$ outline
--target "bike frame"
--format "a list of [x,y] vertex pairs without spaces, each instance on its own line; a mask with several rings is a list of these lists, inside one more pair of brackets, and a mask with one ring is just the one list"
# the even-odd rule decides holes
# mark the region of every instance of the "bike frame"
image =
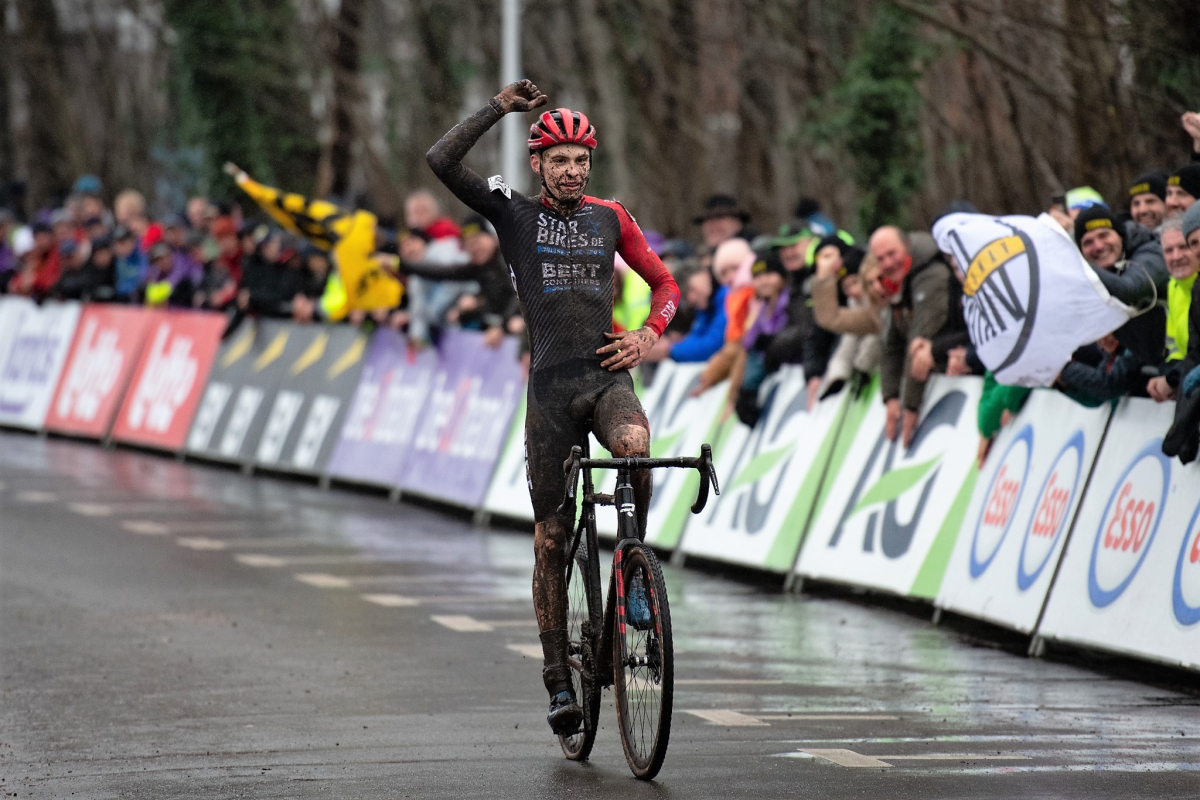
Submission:
[[[690,510],[697,515],[706,505],[710,484],[714,493],[719,495],[720,491],[712,462],[711,447],[706,444],[702,446],[700,457],[653,458],[635,457],[600,459],[588,458],[586,445],[573,447],[570,460],[563,465],[567,475],[566,493],[559,511],[573,516],[578,480],[582,472],[583,484],[580,518],[567,553],[567,563],[573,568],[576,564],[575,555],[582,540],[586,542],[589,568],[588,581],[599,585],[599,547],[595,511],[597,505],[614,506],[618,514],[618,533],[608,591],[604,601],[605,609],[598,648],[593,643],[593,653],[598,674],[592,678],[602,687],[610,687],[613,683],[612,651],[614,633],[619,620],[623,626],[624,614],[624,590],[619,584],[624,550],[633,543],[641,543],[637,527],[636,504],[631,479],[632,470],[663,468],[697,469],[702,475],[697,498]],[[591,469],[617,469],[616,489],[612,495],[595,492]]]

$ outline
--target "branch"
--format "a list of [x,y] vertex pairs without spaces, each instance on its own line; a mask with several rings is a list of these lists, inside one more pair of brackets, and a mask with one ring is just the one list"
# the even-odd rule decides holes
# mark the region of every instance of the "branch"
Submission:
[[1074,110],[1068,101],[1074,99],[1073,89],[1067,88],[1065,99],[1044,83],[1041,78],[1029,70],[1021,63],[990,42],[981,39],[962,25],[944,18],[932,10],[909,0],[891,0],[897,7],[950,33],[972,44],[999,66],[1020,78],[1034,91],[1045,98],[1060,111],[1071,114]]

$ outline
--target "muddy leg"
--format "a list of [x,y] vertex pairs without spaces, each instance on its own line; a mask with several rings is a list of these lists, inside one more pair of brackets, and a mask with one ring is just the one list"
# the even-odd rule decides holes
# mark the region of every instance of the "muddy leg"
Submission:
[[570,687],[570,676],[567,664],[567,607],[565,579],[565,555],[568,533],[565,521],[557,516],[535,524],[535,566],[533,576],[533,597],[544,655],[543,678],[546,688],[552,697],[558,692]]

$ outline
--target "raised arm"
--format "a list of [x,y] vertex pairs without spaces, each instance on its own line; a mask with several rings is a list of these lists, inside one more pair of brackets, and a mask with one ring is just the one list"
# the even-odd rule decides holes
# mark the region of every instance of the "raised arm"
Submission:
[[523,80],[509,85],[472,116],[452,128],[427,152],[426,160],[433,172],[460,200],[477,212],[490,217],[499,209],[501,195],[493,190],[491,183],[464,165],[462,160],[479,139],[507,113],[528,111],[545,104],[548,99],[531,81]]

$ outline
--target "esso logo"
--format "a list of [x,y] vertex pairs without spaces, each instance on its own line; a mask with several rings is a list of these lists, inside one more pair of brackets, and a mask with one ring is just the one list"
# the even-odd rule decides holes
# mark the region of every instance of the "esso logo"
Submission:
[[1082,471],[1084,433],[1080,430],[1075,432],[1054,460],[1034,502],[1034,511],[1025,533],[1017,566],[1017,582],[1019,591],[1025,591],[1035,583],[1049,561],[1066,526],[1069,511],[1074,500]]
[[1089,572],[1089,595],[1094,607],[1103,608],[1115,601],[1130,584],[1144,560],[1151,546],[1161,518],[1170,482],[1170,462],[1161,452],[1161,439],[1154,439],[1137,455],[1116,483],[1111,493],[1095,539]]
[[1200,504],[1193,513],[1187,526],[1174,576],[1173,599],[1173,607],[1176,618],[1180,624],[1187,626],[1193,625],[1200,621]]
[[1017,435],[1005,451],[986,493],[977,523],[970,555],[970,573],[972,578],[978,578],[986,571],[997,554],[1012,523],[1027,479],[1033,440],[1033,429],[1027,424]]

